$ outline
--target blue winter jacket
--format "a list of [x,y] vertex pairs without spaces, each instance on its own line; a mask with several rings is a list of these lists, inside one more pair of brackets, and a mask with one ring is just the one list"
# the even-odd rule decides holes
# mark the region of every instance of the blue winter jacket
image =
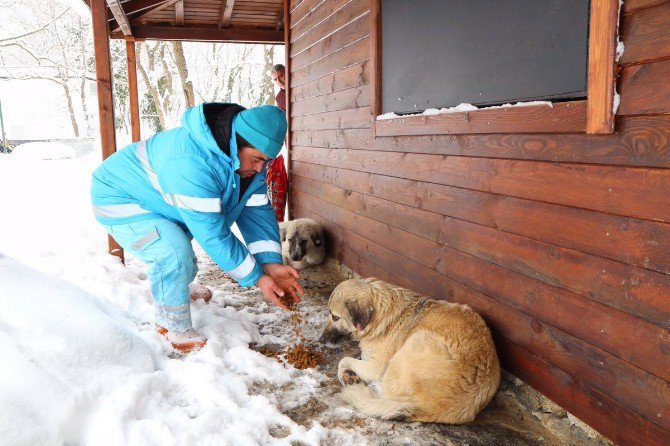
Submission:
[[[243,286],[252,286],[263,275],[262,264],[282,262],[278,225],[267,195],[265,172],[255,175],[243,196],[239,197],[240,177],[235,171],[239,166],[235,136],[235,117],[231,124],[230,157],[219,148],[206,121],[202,104],[185,111],[181,127],[158,133],[146,141],[132,144],[116,152],[102,163],[94,172],[91,192],[94,213],[98,221],[105,225],[114,225],[149,219],[166,218],[185,227],[218,265]],[[246,242],[247,247],[231,232],[230,227],[235,221]]]

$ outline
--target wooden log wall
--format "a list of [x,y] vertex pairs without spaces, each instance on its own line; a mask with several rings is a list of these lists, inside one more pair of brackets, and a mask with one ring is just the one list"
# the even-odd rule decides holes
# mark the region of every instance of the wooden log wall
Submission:
[[617,88],[621,96],[614,134],[601,136],[578,134],[528,134],[396,137],[373,138],[370,126],[370,33],[369,0],[290,0],[290,117],[292,209],[294,217],[311,217],[323,223],[331,238],[331,254],[364,277],[373,275],[441,299],[466,303],[482,314],[493,329],[503,366],[619,445],[670,445],[670,146],[670,0],[627,0],[622,9],[621,38],[625,45]]

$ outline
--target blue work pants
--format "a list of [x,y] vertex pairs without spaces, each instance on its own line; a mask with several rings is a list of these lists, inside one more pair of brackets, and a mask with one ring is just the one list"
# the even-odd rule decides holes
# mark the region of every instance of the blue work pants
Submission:
[[171,331],[185,331],[192,327],[190,310],[189,285],[194,279],[197,272],[196,258],[191,243],[191,238],[178,224],[166,219],[152,219],[130,223],[106,226],[106,230],[126,251],[147,264],[152,294],[155,306],[156,323]]

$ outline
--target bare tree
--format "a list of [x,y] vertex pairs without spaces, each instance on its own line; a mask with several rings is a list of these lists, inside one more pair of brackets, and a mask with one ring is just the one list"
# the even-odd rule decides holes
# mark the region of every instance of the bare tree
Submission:
[[[81,133],[77,117],[83,105],[85,110],[85,81],[94,79],[86,49],[90,44],[92,38],[89,24],[71,10],[55,2],[40,2],[33,0],[10,2],[3,0],[0,9],[10,14],[4,21],[11,23],[12,34],[0,37],[0,78],[8,79],[29,80],[36,79],[47,80],[60,86],[63,90],[66,106],[74,134],[78,137]],[[78,88],[81,102],[75,106],[74,97]],[[83,52],[71,50],[73,46],[84,48]],[[83,119],[88,122],[88,115],[84,110]]]
[[140,44],[138,48],[137,67],[153,102],[153,107],[149,106],[148,108],[156,112],[158,118],[159,126],[158,130],[165,130],[166,122],[164,111],[162,95],[160,93],[158,84],[161,78],[155,75],[156,69],[156,56],[165,43],[159,41],[151,44],[147,43]]
[[184,53],[183,46],[181,41],[172,41],[172,53],[177,70],[180,79],[181,87],[187,107],[191,107],[195,105],[195,101],[193,85],[192,81],[189,79],[188,70]]
[[261,103],[273,105],[275,104],[274,87],[270,75],[270,73],[274,64],[274,57],[275,45],[263,45],[264,64],[263,71],[264,75],[262,79],[262,92]]

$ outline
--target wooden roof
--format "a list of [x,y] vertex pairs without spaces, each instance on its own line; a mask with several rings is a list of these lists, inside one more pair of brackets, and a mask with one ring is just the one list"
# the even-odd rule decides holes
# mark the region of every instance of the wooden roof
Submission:
[[284,0],[106,0],[107,6],[109,29],[112,38],[127,38],[169,40],[221,41],[256,43],[284,43]]

